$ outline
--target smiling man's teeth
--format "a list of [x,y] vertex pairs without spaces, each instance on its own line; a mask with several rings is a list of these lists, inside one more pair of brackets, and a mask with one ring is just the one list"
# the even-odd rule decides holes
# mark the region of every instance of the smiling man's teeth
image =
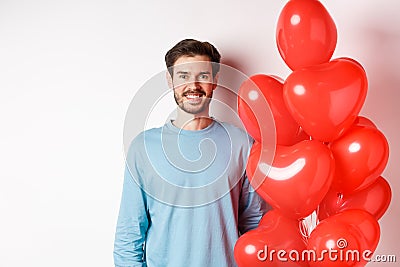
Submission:
[[201,96],[199,95],[194,95],[190,94],[185,96],[188,98],[191,99],[199,98]]

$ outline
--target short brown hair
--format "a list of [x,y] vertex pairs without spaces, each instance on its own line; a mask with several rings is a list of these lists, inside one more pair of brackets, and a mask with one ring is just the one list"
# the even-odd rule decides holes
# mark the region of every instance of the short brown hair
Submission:
[[180,57],[185,56],[194,57],[192,56],[201,55],[208,56],[211,62],[217,63],[219,64],[212,64],[212,69],[214,78],[219,71],[220,65],[219,66],[221,56],[217,49],[213,45],[208,42],[203,42],[193,39],[185,39],[179,42],[166,53],[165,58],[165,62],[169,72],[170,72],[171,76],[173,75],[173,70],[172,68],[174,64]]

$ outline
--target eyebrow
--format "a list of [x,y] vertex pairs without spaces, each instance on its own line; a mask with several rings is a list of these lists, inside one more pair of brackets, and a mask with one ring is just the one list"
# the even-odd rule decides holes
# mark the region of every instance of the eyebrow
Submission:
[[200,75],[205,74],[212,74],[208,71],[204,71],[199,73]]
[[[186,71],[177,71],[176,74],[190,74],[190,72]],[[198,73],[201,75],[202,74],[212,74],[208,71],[203,71]]]
[[189,72],[185,71],[177,71],[176,74],[189,74]]

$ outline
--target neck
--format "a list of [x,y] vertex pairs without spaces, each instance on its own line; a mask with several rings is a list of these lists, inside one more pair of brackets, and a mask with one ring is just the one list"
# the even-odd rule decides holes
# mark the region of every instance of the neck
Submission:
[[185,112],[178,108],[177,113],[177,118],[172,123],[177,127],[185,130],[189,130],[193,131],[200,130],[207,128],[213,121],[213,119],[209,116],[208,111],[200,113],[201,114],[190,114]]

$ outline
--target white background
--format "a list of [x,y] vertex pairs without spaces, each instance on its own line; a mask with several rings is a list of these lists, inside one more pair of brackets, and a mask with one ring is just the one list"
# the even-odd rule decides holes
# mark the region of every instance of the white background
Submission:
[[[279,55],[275,42],[275,29],[278,16],[286,1],[281,0],[225,1],[115,1],[95,0],[44,1],[0,0],[0,237],[0,266],[112,266],[113,239],[121,191],[124,162],[122,137],[125,114],[135,93],[145,81],[164,69],[164,53],[180,39],[190,37],[213,42],[223,55],[223,62],[251,75],[258,73],[274,74],[285,78],[290,72]],[[366,69],[370,85],[367,98],[361,114],[370,118],[386,136],[391,147],[389,163],[383,175],[390,182],[393,192],[391,206],[380,222],[382,234],[376,254],[396,254],[399,262],[400,173],[399,169],[400,147],[399,70],[400,50],[400,5],[397,0],[366,1],[362,0],[327,0],[322,2],[335,20],[338,31],[338,43],[334,57],[348,56],[358,60]],[[396,266],[388,263],[367,266]]]

